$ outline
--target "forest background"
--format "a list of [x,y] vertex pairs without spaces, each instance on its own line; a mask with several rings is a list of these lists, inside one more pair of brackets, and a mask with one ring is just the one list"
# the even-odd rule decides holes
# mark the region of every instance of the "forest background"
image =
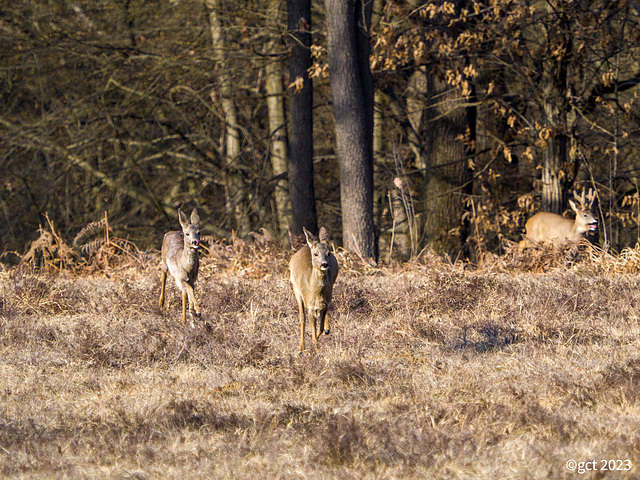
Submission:
[[574,191],[590,188],[598,192],[595,208],[601,227],[597,241],[616,250],[635,245],[640,235],[639,148],[640,21],[638,6],[626,1],[392,1],[363,2],[258,0],[73,1],[0,1],[0,254],[5,262],[38,236],[38,225],[55,225],[58,234],[72,240],[86,225],[108,216],[111,230],[143,248],[160,246],[160,232],[176,227],[176,208],[199,207],[204,233],[218,239],[243,238],[263,228],[284,245],[303,228],[327,227],[336,242],[371,260],[407,259],[428,248],[454,258],[474,258],[483,251],[499,252],[520,239],[525,220],[537,210],[564,212]]

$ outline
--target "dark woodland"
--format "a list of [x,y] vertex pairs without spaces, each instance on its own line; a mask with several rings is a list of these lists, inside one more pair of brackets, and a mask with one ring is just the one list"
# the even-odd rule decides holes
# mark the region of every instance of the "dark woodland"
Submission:
[[[590,240],[616,252],[635,245],[639,235],[638,152],[639,13],[636,5],[626,1],[408,2],[353,2],[352,20],[336,27],[324,13],[331,3],[186,0],[145,2],[131,0],[111,2],[4,1],[0,9],[0,216],[0,252],[7,263],[39,235],[37,230],[51,222],[68,242],[86,225],[108,216],[112,230],[143,248],[159,248],[158,233],[173,224],[178,207],[198,206],[207,225],[205,233],[217,239],[244,238],[262,229],[286,247],[291,234],[326,224],[336,242],[373,260],[408,259],[426,248],[455,259],[475,259],[484,252],[503,253],[510,243],[521,240],[525,219],[540,210],[573,215],[566,202],[575,193],[589,188],[597,193],[598,236]],[[343,28],[341,56],[332,61],[329,28]]]

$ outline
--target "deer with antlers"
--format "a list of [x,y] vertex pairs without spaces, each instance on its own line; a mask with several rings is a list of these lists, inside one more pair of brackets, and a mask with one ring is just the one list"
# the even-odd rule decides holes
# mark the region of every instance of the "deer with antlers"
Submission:
[[591,207],[595,198],[595,192],[591,189],[585,198],[585,193],[584,189],[580,198],[574,190],[574,196],[578,203],[578,206],[573,200],[569,200],[569,204],[576,215],[575,220],[571,220],[554,213],[546,212],[539,212],[527,221],[525,227],[526,230],[525,239],[533,243],[539,243],[546,242],[551,243],[578,242],[588,231],[597,231],[597,221],[593,215]]

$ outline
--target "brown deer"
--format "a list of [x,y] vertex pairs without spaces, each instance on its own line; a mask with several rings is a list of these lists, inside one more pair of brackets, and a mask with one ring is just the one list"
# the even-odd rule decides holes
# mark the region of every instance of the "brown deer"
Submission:
[[165,234],[162,246],[162,274],[161,293],[159,301],[160,308],[164,306],[167,271],[174,278],[178,287],[182,294],[182,322],[186,324],[187,299],[189,302],[190,310],[196,317],[200,317],[200,310],[194,294],[194,288],[198,273],[199,265],[198,251],[200,246],[200,239],[199,216],[195,207],[191,214],[190,221],[182,210],[178,209],[178,213],[182,231],[172,231]]
[[574,195],[579,203],[578,207],[571,199],[568,203],[576,215],[575,220],[571,220],[550,212],[539,212],[528,220],[525,226],[526,232],[525,239],[534,243],[547,242],[551,243],[574,242],[578,241],[589,231],[597,231],[597,221],[592,214],[591,207],[595,198],[595,192],[590,192],[588,196],[589,201],[588,205],[585,200],[585,191],[582,192],[582,196],[579,198],[574,190]]
[[315,351],[317,351],[317,339],[322,333],[329,334],[330,328],[326,313],[332,298],[333,285],[338,274],[339,267],[336,259],[329,248],[329,236],[326,229],[322,227],[317,238],[305,228],[303,228],[307,244],[294,254],[290,261],[290,278],[299,309],[300,333],[301,331],[299,353],[303,352],[304,344],[306,316],[310,316],[313,320],[313,332],[312,337]]

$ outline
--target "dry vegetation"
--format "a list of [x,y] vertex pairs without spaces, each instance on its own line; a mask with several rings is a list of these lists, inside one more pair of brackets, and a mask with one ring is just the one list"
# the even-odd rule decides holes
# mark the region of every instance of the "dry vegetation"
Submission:
[[579,474],[566,469],[566,461],[630,460],[631,471],[607,472],[610,478],[636,478],[640,473],[640,293],[638,289],[637,251],[614,257],[582,247],[553,254],[544,252],[487,258],[482,266],[450,265],[430,255],[418,262],[376,269],[340,252],[341,272],[335,287],[331,335],[320,338],[318,354],[299,355],[296,307],[286,269],[290,254],[266,245],[213,245],[203,264],[198,285],[203,317],[193,326],[182,327],[175,285],[169,291],[169,308],[163,312],[157,306],[160,273],[157,252],[106,255],[110,242],[102,246],[101,269],[89,259],[80,269],[41,267],[37,273],[25,265],[0,271],[0,476],[8,478],[189,478],[374,479],[419,478],[485,479],[599,478],[604,472]]

